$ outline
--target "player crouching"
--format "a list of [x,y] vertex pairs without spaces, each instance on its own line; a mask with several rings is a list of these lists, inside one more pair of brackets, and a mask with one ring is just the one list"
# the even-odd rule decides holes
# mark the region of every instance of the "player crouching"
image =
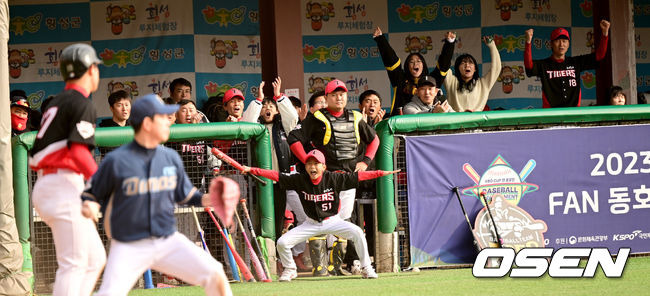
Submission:
[[291,248],[297,244],[305,241],[311,237],[322,234],[333,234],[353,241],[361,262],[363,278],[374,279],[378,277],[371,265],[367,244],[363,231],[355,224],[342,220],[338,214],[340,200],[339,192],[358,187],[359,182],[393,174],[400,171],[363,171],[352,173],[338,173],[326,171],[325,156],[319,150],[313,150],[307,154],[305,165],[306,173],[288,175],[265,169],[245,167],[245,172],[268,178],[277,182],[283,190],[295,190],[299,195],[302,206],[308,218],[304,223],[292,229],[280,237],[277,243],[277,248],[284,270],[278,281],[290,281],[297,277],[296,265],[292,257]]
[[191,284],[203,286],[207,295],[232,295],[222,264],[194,244],[183,235],[177,232],[174,211],[175,204],[214,206],[217,213],[226,224],[230,224],[240,195],[224,194],[224,180],[217,178],[211,184],[210,195],[201,193],[191,183],[183,167],[181,159],[175,151],[159,144],[168,140],[170,123],[167,116],[177,111],[180,105],[165,105],[157,95],[149,94],[135,101],[132,108],[131,122],[135,132],[134,141],[108,153],[90,182],[90,186],[84,193],[82,211],[84,216],[95,219],[101,204],[106,233],[112,240],[101,287],[96,295],[126,295],[141,275],[149,268],[171,275]]

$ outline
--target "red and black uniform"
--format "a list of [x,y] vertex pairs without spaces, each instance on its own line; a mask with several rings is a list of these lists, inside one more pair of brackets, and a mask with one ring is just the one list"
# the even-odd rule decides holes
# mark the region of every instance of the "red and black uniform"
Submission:
[[[292,151],[303,164],[306,160],[306,152],[311,151],[310,147],[314,147],[324,153],[327,163],[327,170],[353,172],[357,163],[362,161],[369,165],[372,160],[380,143],[373,128],[366,123],[359,112],[346,109],[336,113],[325,108],[307,116],[303,122],[290,132],[288,140]],[[359,145],[365,143],[366,147]]]
[[322,176],[318,179],[312,180],[308,174],[281,174],[275,171],[256,168],[251,168],[251,173],[255,175],[262,176],[278,182],[281,188],[287,190],[295,190],[298,194],[305,213],[308,217],[316,221],[320,222],[339,213],[340,203],[339,192],[358,187],[360,181],[370,180],[382,176],[383,171],[365,171],[353,173],[339,173],[324,171]]
[[94,106],[88,98],[87,90],[68,83],[65,90],[52,99],[44,113],[40,129],[37,134],[30,158],[30,167],[39,173],[33,188],[31,198],[35,209],[42,220],[50,227],[55,245],[56,256],[58,264],[57,274],[53,289],[55,295],[89,295],[95,286],[95,282],[102,270],[106,261],[105,251],[93,220],[83,216],[81,196],[84,188],[84,179],[90,178],[97,169],[97,165],[90,151],[95,144],[94,137],[96,116]]
[[542,89],[543,108],[564,107],[575,107],[580,106],[581,98],[581,84],[580,73],[585,70],[596,69],[598,66],[598,62],[604,58],[607,50],[608,36],[602,36],[596,53],[587,54],[574,57],[565,56],[565,60],[556,60],[552,56],[542,60],[532,60],[531,43],[526,43],[525,50],[524,60],[526,75],[529,77],[536,76],[541,79]]
[[67,169],[84,175],[87,180],[97,169],[97,165],[90,151],[95,145],[94,136],[96,114],[94,106],[83,89],[69,84],[64,91],[56,96],[49,104],[43,115],[41,126],[39,130],[31,153],[30,165],[35,171],[42,170],[48,172],[58,169]]

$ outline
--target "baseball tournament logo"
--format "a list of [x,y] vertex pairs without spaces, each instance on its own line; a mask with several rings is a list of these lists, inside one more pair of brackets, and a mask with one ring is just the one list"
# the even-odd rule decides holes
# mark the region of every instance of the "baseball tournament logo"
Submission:
[[487,208],[482,209],[477,215],[475,223],[479,244],[482,248],[491,247],[498,245],[494,234],[498,233],[503,247],[510,247],[517,250],[527,247],[544,247],[544,234],[547,230],[547,224],[542,220],[536,220],[523,209],[517,206],[522,198],[527,194],[538,190],[539,186],[525,181],[536,166],[536,161],[531,158],[518,174],[502,156],[498,155],[483,174],[479,175],[469,163],[463,164],[463,171],[475,182],[475,186],[467,187],[462,190],[463,194],[478,198],[484,204],[479,196],[484,195],[488,203],[497,226],[495,232],[494,225],[488,214]]

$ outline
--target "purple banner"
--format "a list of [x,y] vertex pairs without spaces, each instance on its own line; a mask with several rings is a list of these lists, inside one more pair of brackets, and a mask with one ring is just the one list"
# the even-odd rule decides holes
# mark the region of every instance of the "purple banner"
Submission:
[[[616,253],[620,247],[630,247],[634,253],[650,252],[650,143],[646,135],[650,134],[650,125],[579,128],[406,137],[406,156],[411,257],[411,266],[429,266],[459,263],[474,263],[475,253],[472,244],[472,237],[458,201],[451,189],[457,186],[472,225],[484,204],[478,200],[483,192],[488,200],[495,199],[490,205],[503,243],[518,250],[524,247],[608,247],[611,253]],[[489,245],[489,229],[492,225],[482,211],[476,227],[481,245]]]

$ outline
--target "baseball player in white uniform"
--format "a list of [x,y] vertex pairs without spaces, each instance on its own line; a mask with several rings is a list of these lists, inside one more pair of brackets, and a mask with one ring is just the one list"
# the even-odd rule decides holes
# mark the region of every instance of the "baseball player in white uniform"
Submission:
[[96,115],[93,105],[88,96],[97,89],[99,82],[99,70],[97,65],[101,63],[94,49],[86,44],[73,44],[63,50],[60,57],[61,73],[65,82],[65,90],[52,99],[43,115],[41,124],[30,157],[30,167],[39,174],[32,193],[33,205],[41,218],[51,229],[56,251],[58,267],[53,288],[53,295],[90,295],[98,277],[106,261],[106,256],[104,248],[93,221],[82,216],[80,196],[84,187],[84,179],[89,179],[98,168],[91,151],[94,145],[94,135]]

